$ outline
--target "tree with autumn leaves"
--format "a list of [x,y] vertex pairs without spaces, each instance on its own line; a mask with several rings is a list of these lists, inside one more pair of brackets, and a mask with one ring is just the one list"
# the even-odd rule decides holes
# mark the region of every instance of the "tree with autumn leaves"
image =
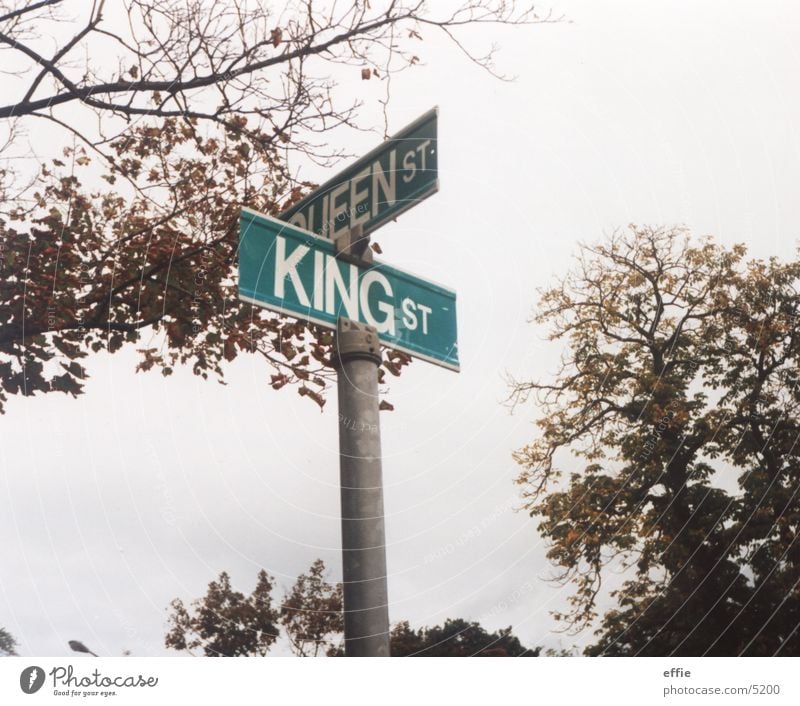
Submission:
[[[283,632],[293,654],[301,657],[344,656],[343,641],[344,628],[342,586],[328,581],[323,560],[317,559],[307,573],[299,575],[279,605],[273,603],[274,580],[262,569],[258,574],[256,587],[249,597],[234,590],[227,572],[222,572],[217,580],[210,583],[205,597],[196,600],[188,607],[179,599],[172,601],[168,618],[169,628],[165,641],[167,647],[177,651],[213,657],[248,656],[265,656]],[[392,656],[538,656],[539,649],[526,649],[508,627],[491,634],[477,623],[457,619],[445,621],[444,625],[412,629],[406,620],[393,627],[390,638]]]
[[[554,580],[574,586],[570,609],[556,616],[574,631],[594,624],[598,640],[585,651],[597,655],[800,655],[800,326],[800,261],[747,259],[744,246],[725,247],[707,239],[693,239],[681,228],[629,227],[595,246],[582,246],[574,270],[543,292],[536,318],[565,349],[555,377],[542,381],[512,380],[512,401],[519,404],[533,396],[538,404],[538,437],[516,453],[525,505],[550,543],[549,556],[559,571]],[[598,599],[613,571],[624,578],[609,591],[615,606],[598,616]]]
[[[322,405],[330,374],[330,333],[241,303],[236,295],[237,216],[242,205],[276,215],[314,186],[295,177],[298,158],[331,165],[344,154],[327,140],[330,129],[367,124],[360,102],[336,86],[334,74],[350,71],[388,88],[388,76],[420,62],[426,34],[441,31],[463,49],[458,28],[479,23],[526,24],[551,20],[509,3],[469,0],[447,15],[428,2],[272,3],[254,0],[131,0],[127,3],[21,0],[0,3],[0,46],[5,51],[0,125],[0,410],[10,394],[82,393],[91,354],[136,345],[140,370],[158,369],[165,375],[186,364],[199,376],[223,379],[225,365],[244,352],[264,358],[272,388],[290,387]],[[594,625],[599,632],[589,654],[800,654],[798,405],[798,262],[747,260],[744,248],[692,240],[680,229],[634,228],[582,251],[575,270],[543,295],[536,320],[566,345],[563,365],[552,380],[514,382],[514,401],[538,400],[539,436],[518,453],[525,504],[551,543],[550,557],[560,571],[556,579],[574,585],[571,608],[559,616],[572,630]],[[263,574],[255,595],[239,597],[221,575],[212,597],[249,627],[249,643],[216,643],[211,624],[186,609],[180,618],[199,635],[197,649],[267,651],[283,615],[267,601],[272,579]],[[42,162],[28,153],[32,135],[46,124],[59,138],[58,150]],[[624,569],[624,582],[612,589],[613,608],[598,615],[598,600],[610,569]],[[296,620],[300,645],[314,644],[325,635]],[[380,372],[398,374],[409,359],[390,351]],[[492,56],[469,55],[492,72]]]
[[[322,406],[330,375],[331,332],[239,302],[235,278],[240,208],[244,206],[275,215],[302,197],[314,185],[294,177],[302,161],[333,166],[348,150],[330,146],[329,132],[338,127],[360,128],[371,120],[359,99],[336,81],[351,74],[379,85],[380,103],[388,105],[390,76],[420,62],[426,37],[439,32],[484,69],[495,72],[491,54],[472,53],[458,37],[463,27],[534,24],[552,20],[514,3],[474,0],[446,9],[422,0],[381,3],[274,3],[263,0],[131,0],[125,3],[17,0],[0,4],[0,47],[3,51],[4,89],[0,107],[0,410],[9,395],[60,392],[75,396],[83,391],[90,354],[135,345],[139,353],[138,370],[156,369],[168,376],[177,365],[186,365],[203,378],[223,379],[225,365],[243,353],[262,357],[270,373],[269,384],[277,390],[288,385]],[[60,140],[54,154],[41,161],[31,156],[34,133]],[[388,351],[379,374],[397,374],[409,361],[405,355]]]
[[263,570],[258,573],[256,586],[251,595],[247,596],[233,589],[229,575],[223,571],[217,580],[210,583],[205,598],[197,601],[188,609],[179,598],[171,603],[172,612],[169,618],[170,628],[165,641],[167,647],[192,654],[199,650],[206,656],[265,656],[278,637],[278,610],[273,606],[271,593],[273,586],[273,579]]
[[0,656],[16,656],[16,650],[17,644],[15,638],[4,628],[0,627]]
[[[13,0],[0,4],[0,47],[3,51],[4,88],[0,116],[0,413],[11,396],[60,392],[76,396],[83,392],[92,354],[136,346],[139,370],[156,369],[169,376],[178,365],[187,365],[199,376],[223,381],[225,365],[244,352],[264,358],[272,388],[292,387],[321,406],[330,376],[331,333],[317,327],[266,312],[238,301],[235,281],[239,211],[244,206],[275,215],[298,200],[315,185],[296,177],[298,164],[310,161],[332,168],[348,151],[330,144],[329,133],[336,128],[362,129],[373,121],[357,96],[336,81],[352,74],[379,87],[384,133],[388,132],[389,77],[425,60],[425,38],[441,33],[470,62],[494,74],[493,51],[475,54],[459,35],[464,27],[540,24],[554,19],[536,14],[532,6],[496,0],[470,0],[447,7],[422,0],[381,3],[271,3],[264,0],[132,0],[122,3],[57,0]],[[234,591],[226,574],[211,584],[202,609],[174,604],[172,646],[212,654],[263,654],[270,648],[281,625],[291,634],[296,652],[314,651],[338,628],[339,613],[327,611],[325,620],[309,620],[308,600],[337,601],[339,593],[326,593],[313,568],[305,584],[297,585],[278,613],[269,600],[273,580],[262,572],[250,597]],[[398,374],[409,361],[404,354],[387,350],[379,375]],[[245,631],[238,636],[217,631],[216,615]]]
[[339,654],[342,649],[340,642],[344,628],[343,611],[343,591],[341,583],[331,584],[326,580],[324,562],[318,558],[311,566],[308,573],[299,576],[288,594],[283,601],[280,612],[280,621],[285,630],[293,652],[298,656],[317,656],[323,653],[331,656]]
[[425,627],[414,630],[407,621],[402,621],[393,626],[390,637],[391,655],[397,657],[534,657],[540,655],[540,648],[525,648],[513,633],[510,626],[491,633],[477,622],[460,619],[448,619],[441,625]]

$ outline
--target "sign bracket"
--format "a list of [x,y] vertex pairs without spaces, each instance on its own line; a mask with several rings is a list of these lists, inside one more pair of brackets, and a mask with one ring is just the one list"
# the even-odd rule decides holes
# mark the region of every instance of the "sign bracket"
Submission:
[[374,261],[373,252],[370,246],[370,235],[363,232],[363,226],[359,224],[350,229],[343,234],[336,237],[334,244],[337,254],[337,258],[359,266],[368,267],[372,266]]

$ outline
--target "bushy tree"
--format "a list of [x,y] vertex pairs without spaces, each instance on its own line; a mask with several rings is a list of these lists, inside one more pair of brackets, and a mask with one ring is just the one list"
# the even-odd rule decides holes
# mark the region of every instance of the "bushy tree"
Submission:
[[[80,395],[87,375],[84,360],[96,351],[117,352],[125,343],[138,344],[141,371],[156,367],[168,376],[176,365],[188,365],[198,376],[222,379],[224,365],[243,352],[260,355],[267,364],[272,388],[292,387],[322,406],[329,376],[330,333],[241,303],[236,296],[236,268],[239,210],[244,205],[274,215],[300,198],[312,184],[296,179],[295,157],[330,165],[348,151],[330,146],[328,132],[339,126],[363,127],[362,104],[332,78],[347,72],[383,84],[382,102],[389,101],[389,76],[419,62],[425,36],[434,31],[456,40],[461,27],[480,24],[525,24],[549,20],[505,1],[472,0],[449,12],[420,0],[385,3],[271,3],[264,0],[132,0],[126,3],[18,0],[0,3],[0,47],[3,51],[4,89],[0,107],[0,412],[8,395],[59,392]],[[30,156],[30,135],[42,125],[51,126],[64,145],[42,163]],[[408,357],[390,352],[383,369],[398,374]],[[491,54],[468,56],[491,71]]]
[[317,559],[311,566],[307,574],[301,574],[283,601],[280,612],[280,621],[289,639],[293,652],[298,656],[317,656],[322,652],[331,655],[337,654],[340,650],[341,637],[344,629],[343,620],[343,602],[342,585],[329,583],[325,576],[325,565],[321,559]]
[[[344,657],[342,585],[327,581],[324,562],[317,558],[306,573],[300,575],[285,596],[279,608],[273,606],[273,581],[263,570],[259,574],[258,585],[250,598],[233,590],[227,573],[223,572],[217,582],[211,582],[206,597],[194,601],[189,610],[179,598],[171,602],[170,629],[164,642],[168,648],[180,651],[202,650],[207,656],[264,656],[274,644],[282,626],[292,651],[296,656],[307,657],[327,656]],[[476,622],[458,619],[445,621],[444,625],[413,630],[406,620],[395,625],[390,636],[392,656],[537,656],[540,648],[530,649],[523,647],[509,628],[490,633]]]
[[533,395],[538,403],[538,438],[516,453],[526,506],[550,544],[549,557],[560,570],[557,580],[574,584],[571,610],[557,616],[576,630],[595,623],[603,578],[610,567],[627,569],[625,582],[611,593],[617,605],[600,617],[597,643],[586,650],[590,654],[631,655],[800,655],[800,501],[800,391],[797,386],[800,375],[800,261],[747,260],[744,246],[723,247],[709,239],[692,240],[683,229],[632,227],[595,246],[582,246],[575,269],[542,295],[536,318],[565,346],[561,366],[552,381],[512,381],[514,403]]
[[471,622],[461,619],[447,619],[442,626],[424,627],[414,631],[406,620],[393,626],[390,638],[391,655],[397,657],[411,656],[420,657],[530,657],[539,655],[539,648],[529,649],[523,646],[510,627],[490,633],[477,622]]
[[265,656],[279,635],[278,621],[279,612],[272,604],[273,579],[263,570],[258,573],[256,588],[249,597],[232,589],[229,575],[225,572],[221,573],[218,580],[210,583],[205,597],[194,601],[188,609],[180,599],[175,599],[171,604],[172,611],[169,617],[170,629],[165,640],[166,647],[176,650],[192,652],[199,649],[207,657]]
[[0,627],[0,656],[16,656],[16,649],[17,643],[13,636],[5,629]]

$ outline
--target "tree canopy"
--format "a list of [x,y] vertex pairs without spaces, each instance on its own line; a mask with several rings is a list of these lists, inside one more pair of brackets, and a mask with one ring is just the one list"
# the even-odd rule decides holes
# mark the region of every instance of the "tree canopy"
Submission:
[[336,654],[341,648],[341,637],[344,629],[343,618],[343,592],[341,583],[331,584],[326,580],[324,562],[318,558],[311,566],[308,573],[300,575],[281,605],[280,621],[285,630],[294,653],[299,656],[318,656],[321,651],[330,655]]
[[13,636],[4,628],[0,627],[0,656],[15,656],[17,643]]
[[[385,107],[390,100],[389,77],[420,62],[426,36],[438,31],[477,64],[493,73],[492,53],[472,53],[458,36],[467,26],[547,22],[530,8],[493,0],[472,0],[446,8],[419,0],[384,3],[270,3],[265,0],[130,0],[124,3],[19,0],[0,4],[0,48],[3,52],[5,89],[0,107],[0,338],[0,412],[8,396],[58,391],[76,396],[85,388],[87,355],[100,351],[116,352],[126,344],[137,344],[140,370],[158,369],[169,376],[177,365],[188,365],[196,375],[223,380],[224,366],[243,352],[257,354],[267,363],[273,389],[289,386],[321,405],[330,375],[331,333],[239,302],[236,289],[237,217],[242,205],[276,216],[314,185],[296,176],[299,163],[332,164],[348,152],[331,144],[330,131],[338,127],[363,129],[371,120],[358,93],[336,81],[355,74],[380,89],[370,94]],[[60,143],[55,155],[32,145],[51,126]],[[408,356],[389,352],[380,373],[399,374]]]
[[189,609],[179,598],[170,603],[172,611],[169,617],[170,629],[165,639],[166,646],[174,650],[191,652],[200,649],[205,656],[213,657],[228,656],[265,656],[279,635],[278,623],[279,612],[272,604],[273,579],[263,570],[258,573],[256,588],[249,597],[232,589],[229,575],[225,572],[221,573],[218,580],[210,582],[206,596],[193,602]]
[[[211,581],[205,597],[193,601],[188,609],[180,599],[172,601],[168,618],[170,629],[165,638],[165,645],[172,650],[191,652],[200,648],[205,656],[265,656],[274,645],[282,627],[290,649],[297,657],[335,656],[344,656],[342,586],[327,580],[324,562],[317,558],[306,573],[300,575],[284,596],[279,606],[273,604],[274,580],[263,571],[259,572],[256,589],[249,598],[233,589],[228,574],[224,571],[217,581]],[[391,656],[537,656],[540,648],[528,649],[522,646],[510,627],[491,633],[476,622],[456,619],[445,621],[444,625],[412,629],[406,620],[393,627],[390,638]]]
[[447,619],[442,626],[423,627],[413,631],[407,621],[402,621],[393,627],[390,638],[391,655],[397,657],[531,657],[540,655],[540,648],[525,648],[509,627],[490,633],[477,622],[460,619]]
[[[551,381],[512,381],[512,402],[521,403],[533,395],[538,403],[538,437],[516,453],[526,507],[550,542],[549,557],[560,570],[555,580],[575,585],[570,610],[557,616],[575,630],[599,623],[598,640],[586,653],[614,655],[800,655],[800,528],[799,363],[800,261],[747,260],[744,246],[723,247],[709,239],[693,239],[681,228],[630,227],[595,246],[582,246],[575,269],[542,294],[535,321],[550,328],[550,338],[565,343],[561,365]],[[611,569],[625,569],[624,582],[610,592],[617,605],[599,617],[596,603]]]

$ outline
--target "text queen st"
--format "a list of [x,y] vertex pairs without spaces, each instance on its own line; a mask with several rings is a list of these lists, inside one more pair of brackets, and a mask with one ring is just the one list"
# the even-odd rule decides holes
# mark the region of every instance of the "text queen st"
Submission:
[[324,194],[288,217],[289,223],[331,239],[346,231],[376,218],[383,209],[394,206],[409,187],[413,187],[415,180],[428,178],[429,163],[433,155],[433,140],[427,139],[422,141],[410,141],[406,147],[393,148],[380,158],[373,161],[352,177],[333,186]]

